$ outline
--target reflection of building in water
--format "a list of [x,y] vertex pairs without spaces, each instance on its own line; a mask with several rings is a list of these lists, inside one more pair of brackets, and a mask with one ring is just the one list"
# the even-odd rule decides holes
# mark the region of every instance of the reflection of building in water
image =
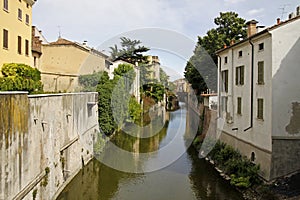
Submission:
[[300,124],[299,105],[300,99],[299,90],[300,80],[299,82],[300,70],[299,66],[300,60],[300,15],[282,22],[278,19],[276,25],[261,30],[257,25],[258,22],[254,20],[248,22],[248,38],[247,38],[219,51],[219,61],[218,66],[219,70],[219,93],[220,107],[219,112],[220,124],[224,123],[224,127],[220,127],[221,135],[221,140],[231,145],[236,148],[255,163],[260,164],[261,176],[268,180],[283,176],[296,171],[300,170],[300,161],[298,153],[300,152]]

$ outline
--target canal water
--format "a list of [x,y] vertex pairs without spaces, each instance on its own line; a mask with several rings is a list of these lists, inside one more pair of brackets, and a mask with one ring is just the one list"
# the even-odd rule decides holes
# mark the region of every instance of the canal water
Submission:
[[[160,110],[151,120],[156,122],[149,125],[147,129],[137,131],[137,135],[127,134],[138,127],[129,125],[122,131],[116,134],[111,140],[112,145],[107,145],[100,157],[92,161],[85,167],[78,174],[63,191],[58,198],[58,200],[108,200],[112,199],[125,200],[170,200],[215,199],[228,199],[236,200],[243,199],[241,194],[232,187],[226,180],[222,179],[209,163],[202,159],[199,159],[196,151],[190,144],[192,140],[190,130],[193,126],[193,122],[198,120],[196,115],[190,110],[185,107],[185,104],[181,103],[181,108],[173,112],[167,112]],[[131,157],[120,154],[116,151],[116,147],[123,149],[127,152],[131,152]],[[148,157],[139,157],[140,154],[146,154],[151,153]],[[173,161],[170,163],[163,163],[164,160]],[[168,151],[159,151],[162,149],[168,149]],[[143,137],[144,134],[152,137]]]

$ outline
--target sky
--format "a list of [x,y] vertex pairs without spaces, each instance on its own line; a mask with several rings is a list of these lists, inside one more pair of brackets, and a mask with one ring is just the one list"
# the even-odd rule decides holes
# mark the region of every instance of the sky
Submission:
[[[33,7],[33,24],[41,30],[48,41],[56,41],[60,33],[62,37],[72,41],[82,42],[86,40],[89,46],[94,47],[109,54],[108,47],[116,43],[120,36],[127,36],[133,39],[140,39],[145,46],[155,44],[158,48],[153,48],[149,53],[159,55],[162,64],[169,73],[173,75],[182,75],[188,55],[192,55],[193,49],[197,41],[197,36],[204,36],[208,30],[215,27],[214,18],[218,16],[220,12],[232,11],[237,12],[240,16],[248,21],[254,19],[258,21],[259,25],[270,26],[275,24],[277,18],[287,19],[288,13],[295,12],[296,7],[300,5],[300,0],[210,0],[108,0],[38,0]],[[184,48],[187,53],[183,55],[177,55],[181,52],[168,51],[168,47],[157,45],[160,42],[164,43],[167,39],[170,45],[174,43],[182,44],[187,43]],[[169,40],[161,31],[162,30],[172,35]],[[144,30],[150,30],[148,34],[140,34],[148,32]],[[156,36],[161,33],[164,36]],[[182,48],[178,44],[176,48]]]

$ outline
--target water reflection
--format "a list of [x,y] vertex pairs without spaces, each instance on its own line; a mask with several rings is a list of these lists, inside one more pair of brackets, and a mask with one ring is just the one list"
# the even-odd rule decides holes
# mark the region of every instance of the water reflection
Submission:
[[[120,132],[112,140],[113,144],[124,149],[129,152],[134,152],[131,157],[113,159],[112,161],[119,165],[130,165],[134,168],[153,166],[165,159],[166,155],[157,150],[168,146],[171,142],[175,142],[171,149],[174,153],[189,148],[186,152],[170,165],[160,170],[149,173],[129,173],[121,172],[106,166],[95,159],[87,165],[73,180],[65,189],[59,197],[58,200],[89,199],[101,199],[105,200],[112,199],[126,199],[130,200],[139,199],[164,199],[237,199],[242,199],[242,196],[225,182],[209,164],[198,158],[197,153],[192,147],[188,148],[193,137],[192,131],[189,131],[197,126],[197,114],[194,112],[185,108],[183,103],[181,109],[175,112],[165,114],[156,118],[157,123],[164,123],[163,129],[153,136],[148,138],[139,138]],[[153,156],[142,160],[138,153],[143,153],[154,152]],[[112,156],[114,152],[110,149],[106,148],[103,154],[108,158]],[[178,133],[181,128],[187,129],[184,132]],[[128,125],[128,129],[133,128]]]

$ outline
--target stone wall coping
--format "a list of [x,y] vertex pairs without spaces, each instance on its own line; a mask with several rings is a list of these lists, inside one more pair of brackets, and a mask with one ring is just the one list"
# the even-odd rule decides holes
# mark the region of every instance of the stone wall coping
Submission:
[[32,95],[28,95],[29,98],[37,98],[46,97],[50,97],[65,96],[77,95],[92,94],[99,94],[96,92],[79,92],[77,93],[61,93],[45,94],[40,94]]
[[0,95],[11,95],[24,94],[28,94],[28,92],[26,91],[0,91]]

